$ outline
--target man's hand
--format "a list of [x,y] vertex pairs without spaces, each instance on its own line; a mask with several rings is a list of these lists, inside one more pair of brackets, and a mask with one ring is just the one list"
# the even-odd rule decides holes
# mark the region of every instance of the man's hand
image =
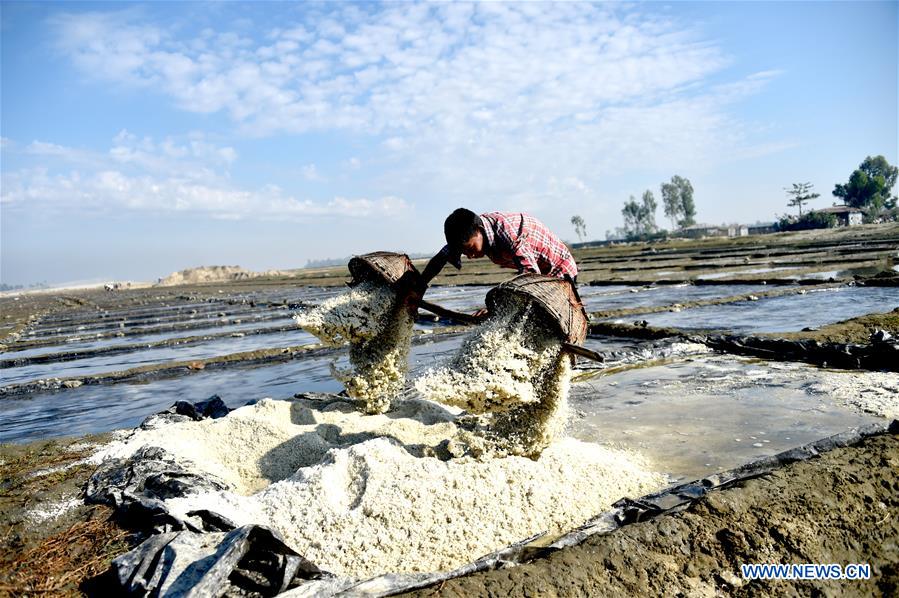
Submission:
[[410,287],[406,292],[403,301],[405,307],[413,313],[417,310],[423,298],[423,291],[415,287]]
[[404,306],[413,313],[417,310],[422,299],[427,286],[421,275],[414,271],[408,271],[403,276],[395,287],[398,293],[401,295]]
[[486,308],[482,308],[472,313],[472,316],[480,321],[485,320],[489,315],[489,310]]

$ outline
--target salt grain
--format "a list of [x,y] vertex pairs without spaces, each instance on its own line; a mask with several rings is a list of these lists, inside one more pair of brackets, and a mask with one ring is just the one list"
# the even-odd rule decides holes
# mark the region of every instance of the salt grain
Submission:
[[443,461],[428,454],[458,437],[453,415],[428,401],[412,400],[401,403],[388,415],[362,415],[345,401],[265,401],[238,409],[222,419],[175,423],[156,430],[139,431],[115,449],[107,449],[107,456],[130,454],[145,443],[163,447],[200,474],[213,474],[232,483],[230,491],[197,493],[165,502],[173,512],[182,516],[196,509],[211,509],[240,525],[252,523],[267,525],[278,531],[290,546],[322,568],[344,576],[365,577],[387,572],[406,573],[452,569],[511,543],[544,531],[556,536],[575,527],[610,507],[611,503],[624,496],[638,496],[661,488],[666,480],[637,455],[567,438],[552,444],[536,460],[514,456],[485,460],[466,457]]

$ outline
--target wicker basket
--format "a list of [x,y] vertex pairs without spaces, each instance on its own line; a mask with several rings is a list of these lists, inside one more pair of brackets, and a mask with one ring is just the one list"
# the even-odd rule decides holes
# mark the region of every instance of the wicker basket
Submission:
[[486,303],[490,311],[494,311],[499,300],[508,293],[521,295],[539,305],[550,318],[550,320],[556,322],[565,341],[575,344],[582,344],[586,337],[588,328],[588,317],[573,285],[568,280],[536,274],[526,273],[502,283],[489,291],[486,298]]
[[357,256],[355,256],[349,261],[348,266],[352,279],[352,284],[357,284],[366,281],[384,281],[393,286],[397,285],[404,276],[408,277],[407,273],[419,274],[407,255],[398,253],[380,251]]

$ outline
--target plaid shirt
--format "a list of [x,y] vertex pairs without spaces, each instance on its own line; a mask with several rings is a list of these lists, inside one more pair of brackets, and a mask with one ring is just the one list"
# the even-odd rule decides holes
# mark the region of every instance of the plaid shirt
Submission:
[[[490,212],[480,215],[481,226],[485,239],[485,254],[493,262],[503,267],[515,269],[520,273],[531,272],[561,278],[567,275],[574,280],[578,273],[577,266],[567,246],[552,233],[542,222],[526,213]],[[454,261],[448,245],[440,251],[457,269],[461,268],[461,259]]]

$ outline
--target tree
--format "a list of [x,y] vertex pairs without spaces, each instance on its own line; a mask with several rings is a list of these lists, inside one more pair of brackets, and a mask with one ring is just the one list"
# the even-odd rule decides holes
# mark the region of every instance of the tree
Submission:
[[674,175],[669,183],[662,183],[661,190],[665,214],[672,222],[673,227],[681,228],[695,224],[696,209],[693,199],[693,188],[689,180],[678,175]]
[[634,196],[630,196],[629,201],[625,202],[622,212],[624,220],[624,233],[629,238],[637,238],[652,234],[657,230],[655,222],[655,212],[657,204],[652,192],[647,190],[642,197],[642,203],[638,203]]
[[655,233],[658,228],[655,221],[655,212],[657,207],[657,203],[652,192],[650,190],[646,190],[643,194],[642,198],[643,206],[645,233]]
[[837,220],[835,215],[818,211],[812,211],[798,218],[791,215],[781,217],[778,223],[778,230],[783,231],[792,231],[826,228],[834,228],[837,224]]
[[833,195],[842,199],[846,205],[867,210],[871,213],[875,213],[885,206],[892,203],[891,192],[899,175],[899,168],[890,165],[882,155],[874,157],[868,156],[850,176],[847,184],[837,184],[833,191]]
[[821,196],[819,193],[812,193],[811,191],[813,184],[808,182],[804,183],[793,183],[791,188],[784,188],[788,196],[793,196],[788,202],[788,206],[798,206],[800,220],[802,216],[802,205],[809,202],[811,200]]
[[585,223],[582,217],[578,215],[574,215],[571,219],[571,223],[574,227],[576,234],[581,242],[586,237],[586,228]]

